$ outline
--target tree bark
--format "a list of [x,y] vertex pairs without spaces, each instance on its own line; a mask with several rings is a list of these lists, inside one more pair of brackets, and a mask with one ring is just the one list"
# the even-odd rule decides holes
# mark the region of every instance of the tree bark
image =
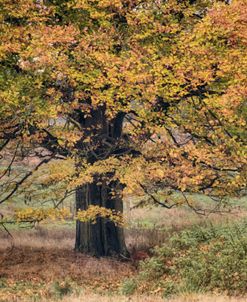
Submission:
[[[127,256],[128,254],[125,244],[123,229],[107,219],[98,217],[95,224],[77,221],[76,226],[76,235],[75,250],[98,257],[103,256],[113,256],[120,255]],[[121,141],[124,114],[120,113],[112,120],[108,121],[105,114],[105,106],[91,111],[91,115],[85,119],[81,118],[80,123],[88,132],[87,135],[93,137],[92,145],[96,147],[88,156],[87,161],[91,164],[109,157],[113,154],[117,156],[120,141]],[[86,210],[91,205],[95,205],[114,210],[123,213],[122,190],[122,186],[118,181],[110,179],[113,175],[108,175],[110,184],[107,185],[101,176],[97,176],[92,183],[77,188],[76,193],[76,209]],[[115,194],[111,194],[112,190]]]
[[[86,253],[96,257],[107,256],[128,256],[128,254],[125,243],[123,229],[107,219],[103,218],[97,218],[96,223],[84,222],[76,221],[76,235],[75,250],[81,252]],[[121,196],[118,194],[113,198],[109,192],[113,189],[120,190],[119,185],[115,182],[111,182],[111,189],[106,184],[98,185],[96,179],[94,182],[78,188],[76,192],[76,208],[83,210],[87,209],[89,205],[95,205],[113,209],[122,213],[123,211],[123,205]]]

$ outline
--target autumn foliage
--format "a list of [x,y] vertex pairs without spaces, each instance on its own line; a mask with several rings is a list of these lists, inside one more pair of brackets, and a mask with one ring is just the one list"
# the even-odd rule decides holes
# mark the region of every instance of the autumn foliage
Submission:
[[[235,0],[230,6],[221,1],[179,1],[106,0],[94,1],[89,0],[45,1],[22,0],[16,1],[0,0],[0,120],[1,159],[3,168],[0,203],[12,198],[17,193],[43,200],[48,198],[43,188],[60,186],[48,195],[58,201],[81,186],[95,182],[99,186],[108,186],[110,195],[114,197],[123,194],[149,194],[152,202],[171,208],[175,203],[169,197],[173,191],[184,192],[179,203],[187,203],[192,206],[186,197],[187,193],[202,192],[219,201],[229,196],[237,196],[245,194],[246,178],[246,150],[247,44],[247,0]],[[26,171],[17,172],[9,167],[27,160]],[[153,195],[160,188],[168,194],[160,201]],[[31,184],[40,185],[38,194]],[[116,188],[115,183],[121,183],[121,188]]]

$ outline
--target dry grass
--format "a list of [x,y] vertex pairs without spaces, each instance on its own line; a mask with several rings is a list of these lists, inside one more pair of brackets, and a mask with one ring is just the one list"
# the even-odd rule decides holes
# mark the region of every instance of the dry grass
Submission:
[[111,296],[113,297],[106,296],[102,296],[94,294],[86,294],[78,297],[68,297],[62,300],[62,302],[82,302],[86,301],[87,302],[246,302],[247,298],[234,298],[223,296],[201,295],[186,295],[172,299],[162,299],[161,297],[155,296],[133,296],[129,297],[121,296]]
[[[58,228],[53,229],[42,226],[37,229],[28,230],[24,229],[21,231],[16,231],[18,230],[10,231],[14,239],[13,243],[16,248],[22,248],[43,249],[50,250],[54,249],[67,250],[73,250],[75,241],[75,228],[62,229]],[[170,231],[166,232],[155,227],[144,229],[135,227],[125,230],[126,244],[130,249],[134,246],[138,249],[145,250],[160,244],[164,243],[167,239],[169,235]],[[12,242],[6,233],[0,232],[0,250],[6,250],[10,247]]]
[[155,207],[153,208],[138,208],[128,212],[128,221],[130,228],[125,231],[127,245],[135,246],[138,249],[147,249],[165,243],[172,234],[179,231],[190,227],[194,225],[205,225],[211,223],[215,225],[227,222],[228,221],[232,222],[238,220],[243,217],[246,217],[247,211],[240,208],[228,213],[222,214],[213,213],[208,216],[199,215],[185,207],[179,207],[168,210],[164,208]]
[[[74,245],[75,230],[72,228],[48,228],[45,226],[41,226],[36,229],[11,230],[11,233],[14,239],[14,247],[20,248],[27,247],[33,249],[46,249],[51,250],[53,249],[72,250]],[[9,248],[11,243],[9,236],[6,233],[0,232],[0,243],[1,241],[0,249],[3,250]]]
[[[150,208],[137,208],[133,210],[125,209],[128,226],[125,231],[125,234],[127,246],[134,246],[138,249],[147,249],[165,243],[168,237],[173,233],[193,225],[202,225],[208,223],[212,223],[214,224],[223,222],[236,220],[246,215],[247,211],[243,209],[226,214],[212,214],[208,217],[198,215],[192,211],[185,207],[179,207],[168,210],[164,208],[156,207]],[[39,228],[29,230],[25,229],[19,230],[10,230],[14,238],[14,243],[16,247],[28,247],[36,249],[44,248],[47,249],[73,249],[74,245],[75,231],[75,227],[71,226],[65,226],[61,224],[54,229],[54,227],[48,228],[46,224],[41,224]],[[8,236],[0,229],[0,249],[7,249],[10,245]]]
[[149,208],[147,207],[141,208],[137,208],[133,210],[128,211],[127,217],[129,224],[137,227],[142,226],[152,227],[153,226],[167,230],[173,229],[178,230],[183,229],[192,225],[206,223],[210,222],[215,223],[224,221],[228,219],[238,219],[242,217],[246,216],[247,212],[245,209],[238,207],[226,213],[211,213],[210,215],[202,216],[204,215],[199,215],[185,206],[181,206],[167,210],[166,208],[158,207]]
[[[132,297],[116,296],[124,279],[135,276],[136,270],[130,262],[122,262],[112,259],[97,259],[73,252],[75,232],[74,228],[70,226],[53,228],[41,225],[38,229],[28,230],[12,230],[11,232],[14,237],[14,250],[9,254],[10,241],[6,233],[0,231],[0,282],[3,278],[7,282],[8,286],[3,288],[0,283],[0,301],[23,301],[27,302],[29,297],[35,294],[40,294],[47,301],[52,301],[51,296],[49,291],[55,281],[63,282],[64,280],[68,280],[80,288],[87,290],[86,294],[82,295],[78,297],[74,296],[64,298],[63,302],[78,302],[80,301],[93,302],[165,302],[160,297],[150,296],[136,296]],[[133,245],[141,249],[146,249],[165,242],[170,234],[186,227],[196,224],[205,224],[205,220],[192,213],[188,213],[186,209],[181,208],[169,211],[160,209],[154,209],[151,213],[149,209],[137,209],[131,212],[132,220],[137,220],[137,217],[142,217],[143,221],[153,224],[152,228],[140,229],[137,224],[126,231],[126,240],[128,246]],[[168,302],[247,302],[247,299],[203,296],[185,296]],[[240,218],[241,213],[236,216],[228,215],[229,216],[212,215],[209,221],[218,223],[224,221],[230,217],[231,220]],[[113,297],[103,295],[112,291]],[[25,285],[16,287],[17,282]],[[99,295],[91,294],[96,291]],[[31,288],[26,290],[26,285]],[[24,292],[26,296],[23,298]]]
[[[15,247],[11,254],[4,254],[8,245],[7,238],[0,238],[0,261],[3,260],[0,265],[0,278],[7,280],[9,288],[0,288],[0,301],[26,301],[34,294],[40,294],[44,299],[43,301],[51,301],[50,289],[55,281],[63,282],[64,280],[68,280],[80,288],[86,291],[84,295],[66,297],[61,301],[66,302],[142,302],[232,302],[247,302],[246,298],[229,298],[221,296],[193,295],[185,296],[170,300],[165,300],[160,297],[154,296],[138,296],[128,297],[116,295],[119,291],[119,287],[125,278],[132,278],[136,275],[136,270],[130,262],[122,262],[112,259],[103,258],[99,259],[90,257],[73,251],[74,235],[74,231],[71,229],[54,230],[42,228],[38,230],[33,230],[15,231],[14,234],[16,238]],[[141,244],[145,242],[145,233],[137,230],[134,234]],[[17,288],[15,284],[24,282],[24,285]],[[105,296],[109,292],[113,293],[113,296]],[[31,289],[27,290],[26,287],[27,284]],[[95,291],[100,294],[91,294]]]
[[104,289],[106,277],[111,281],[112,289],[116,286],[121,279],[132,275],[134,270],[130,263],[121,262],[114,259],[104,258],[95,258],[78,253],[69,250],[53,249],[52,250],[28,248],[15,248],[12,252],[2,263],[0,269],[0,276],[6,278],[17,280],[34,281],[44,281],[48,283],[52,282],[55,280],[64,280],[70,278],[82,284],[86,284],[90,287],[94,287],[94,280],[98,289],[99,285],[98,282],[102,281],[102,286]]
[[[100,292],[109,291],[117,291],[122,280],[133,275],[135,270],[130,262],[122,262],[115,259],[103,258],[99,259],[90,257],[73,251],[74,243],[74,229],[52,229],[43,227],[36,230],[11,231],[14,237],[14,249],[9,251],[10,243],[7,235],[1,232],[0,243],[0,301],[12,301],[23,298],[24,293],[26,295],[23,301],[27,301],[28,296],[34,294],[40,295],[49,298],[52,285],[55,281],[62,282],[67,279],[77,287],[86,288],[92,291],[96,290]],[[5,280],[7,286],[2,288],[1,285],[1,280]],[[30,287],[29,293],[25,288]]]
[[103,258],[99,259],[90,257],[79,253],[75,253],[73,250],[55,249],[41,249],[24,247],[22,248],[15,248],[4,260],[0,265],[0,281],[3,280],[7,285],[3,287],[0,286],[0,301],[29,301],[30,297],[37,295],[45,298],[45,301],[50,301],[51,296],[51,290],[55,282],[63,283],[68,281],[73,288],[81,288],[102,293],[109,291],[117,293],[119,286],[125,278],[133,276],[135,270],[130,263],[122,262],[112,259]]

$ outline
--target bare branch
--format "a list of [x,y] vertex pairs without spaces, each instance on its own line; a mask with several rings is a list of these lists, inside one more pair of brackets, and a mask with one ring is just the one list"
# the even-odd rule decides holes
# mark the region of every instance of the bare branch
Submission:
[[169,205],[167,204],[168,202],[166,199],[164,202],[160,202],[156,197],[155,199],[155,196],[149,192],[148,191],[145,186],[140,183],[139,184],[140,186],[143,190],[154,202],[154,203],[159,205],[168,209],[170,209],[178,205],[177,203],[171,204],[173,205]]
[[59,200],[57,204],[55,204],[54,209],[57,209],[62,202],[67,198],[72,195],[73,195],[74,191],[75,193],[75,188],[74,190],[69,190],[71,191],[66,190],[64,196]]
[[26,174],[22,179],[17,182],[16,183],[14,187],[10,193],[5,197],[1,200],[0,199],[0,204],[1,204],[7,200],[14,195],[14,194],[23,183],[36,171],[44,164],[49,162],[53,157],[51,157],[46,159],[45,159],[40,162],[34,169]]
[[0,146],[0,151],[2,151],[7,145],[10,141],[10,139],[6,139],[4,143]]
[[13,163],[15,160],[17,153],[20,143],[19,141],[16,146],[15,151],[11,160],[8,166],[0,177],[1,180],[6,174],[11,172],[11,168]]

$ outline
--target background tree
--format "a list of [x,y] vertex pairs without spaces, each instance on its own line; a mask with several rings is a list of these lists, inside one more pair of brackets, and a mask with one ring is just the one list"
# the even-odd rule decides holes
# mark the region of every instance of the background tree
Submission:
[[[142,192],[149,195],[153,203],[169,208],[184,202],[198,212],[206,212],[194,206],[187,193],[202,192],[211,196],[219,208],[225,196],[237,196],[244,193],[246,181],[246,138],[244,130],[246,123],[246,26],[247,16],[246,0],[236,1],[229,6],[217,1],[212,8],[211,1],[111,1],[107,0],[95,1],[86,0],[74,1],[15,1],[1,0],[0,5],[1,14],[0,77],[1,123],[0,132],[2,159],[7,167],[2,174],[3,183],[0,204],[12,197],[17,191],[28,192],[32,195],[29,184],[36,181],[46,186],[60,184],[58,195],[76,191],[76,209],[88,211],[89,206],[96,206],[96,223],[77,221],[76,238],[76,250],[100,256],[104,255],[127,254],[121,227],[105,217],[100,217],[97,209],[105,208],[119,212],[123,211],[122,192]],[[28,158],[27,170],[11,176],[11,165],[21,158]],[[181,190],[182,201],[173,201],[171,195],[173,190]],[[160,200],[155,193],[159,189],[164,190],[164,200]],[[36,163],[29,164],[32,156]]]

